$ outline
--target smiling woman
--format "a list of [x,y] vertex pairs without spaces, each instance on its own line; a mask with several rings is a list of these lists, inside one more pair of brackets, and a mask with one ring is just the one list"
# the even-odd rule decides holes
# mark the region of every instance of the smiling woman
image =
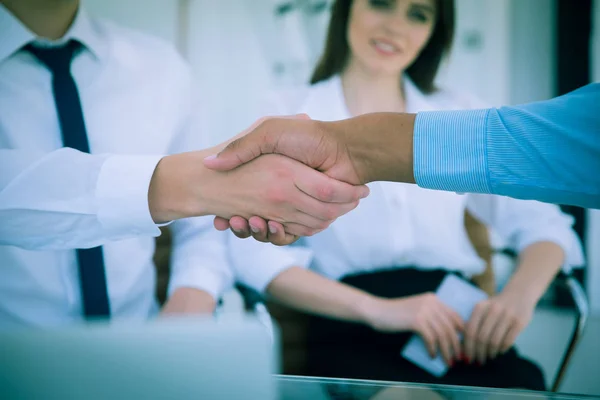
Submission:
[[325,80],[346,70],[358,67],[379,70],[398,77],[405,71],[422,93],[432,93],[435,89],[434,80],[443,57],[449,53],[453,38],[454,28],[454,0],[356,0],[354,5],[352,0],[344,0],[334,2],[324,53],[311,78],[312,84]]

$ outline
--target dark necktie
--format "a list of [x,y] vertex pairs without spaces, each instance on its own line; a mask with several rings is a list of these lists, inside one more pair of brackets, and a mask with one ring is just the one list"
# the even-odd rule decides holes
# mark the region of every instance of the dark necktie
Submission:
[[[24,47],[52,72],[52,89],[63,141],[63,146],[73,148],[82,152],[90,153],[90,151],[80,99],[76,84],[70,71],[71,63],[74,56],[81,47],[80,42],[70,41],[61,47],[41,47],[30,44]],[[84,316],[89,319],[106,318],[110,316],[110,310],[102,247],[93,248],[76,250]],[[74,164],[72,168],[78,168]]]

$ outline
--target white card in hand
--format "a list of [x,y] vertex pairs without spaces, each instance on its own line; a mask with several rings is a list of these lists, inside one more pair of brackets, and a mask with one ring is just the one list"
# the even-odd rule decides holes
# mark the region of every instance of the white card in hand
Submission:
[[[475,305],[488,297],[485,292],[463,279],[450,273],[443,281],[436,292],[436,294],[441,301],[458,313],[465,322],[468,321]],[[435,358],[431,358],[423,341],[419,335],[415,333],[407,343],[401,354],[403,357],[437,377],[443,376],[447,372],[448,368],[439,351]]]

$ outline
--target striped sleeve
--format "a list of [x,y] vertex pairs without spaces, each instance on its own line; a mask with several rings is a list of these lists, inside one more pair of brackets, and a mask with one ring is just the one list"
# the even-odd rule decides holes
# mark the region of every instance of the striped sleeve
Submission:
[[490,183],[488,178],[486,121],[488,116],[489,110],[466,110],[454,112],[424,112],[418,114],[415,122],[414,143],[414,172],[417,184],[426,188],[462,192],[491,193]]
[[484,110],[427,112],[418,114],[414,130],[414,173],[417,184],[426,188],[462,192],[491,193],[523,199],[532,199],[551,203],[579,205],[585,207],[600,208],[600,147],[600,84],[592,84],[564,96],[552,100],[519,106]]

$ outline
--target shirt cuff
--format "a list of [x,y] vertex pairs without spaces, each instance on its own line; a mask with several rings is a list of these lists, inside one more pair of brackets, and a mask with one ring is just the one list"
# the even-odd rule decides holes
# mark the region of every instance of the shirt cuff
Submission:
[[[228,276],[221,271],[210,268],[187,268],[184,270],[180,269],[176,274],[171,273],[168,292],[169,297],[178,289],[183,287],[197,289],[209,293],[217,302],[225,292],[233,287],[233,281],[232,277]],[[192,262],[197,265],[203,265],[202,261]]]
[[113,236],[158,236],[160,232],[158,225],[153,220],[150,213],[148,199],[148,192],[151,179],[158,162],[165,156],[127,155],[116,155],[107,158],[101,168],[96,187],[96,193],[98,201],[98,219],[102,226]]
[[414,175],[417,184],[424,188],[460,192],[491,193],[487,164],[487,121],[489,110],[467,110],[463,111],[439,111],[418,113],[415,121],[413,145],[414,163]]

